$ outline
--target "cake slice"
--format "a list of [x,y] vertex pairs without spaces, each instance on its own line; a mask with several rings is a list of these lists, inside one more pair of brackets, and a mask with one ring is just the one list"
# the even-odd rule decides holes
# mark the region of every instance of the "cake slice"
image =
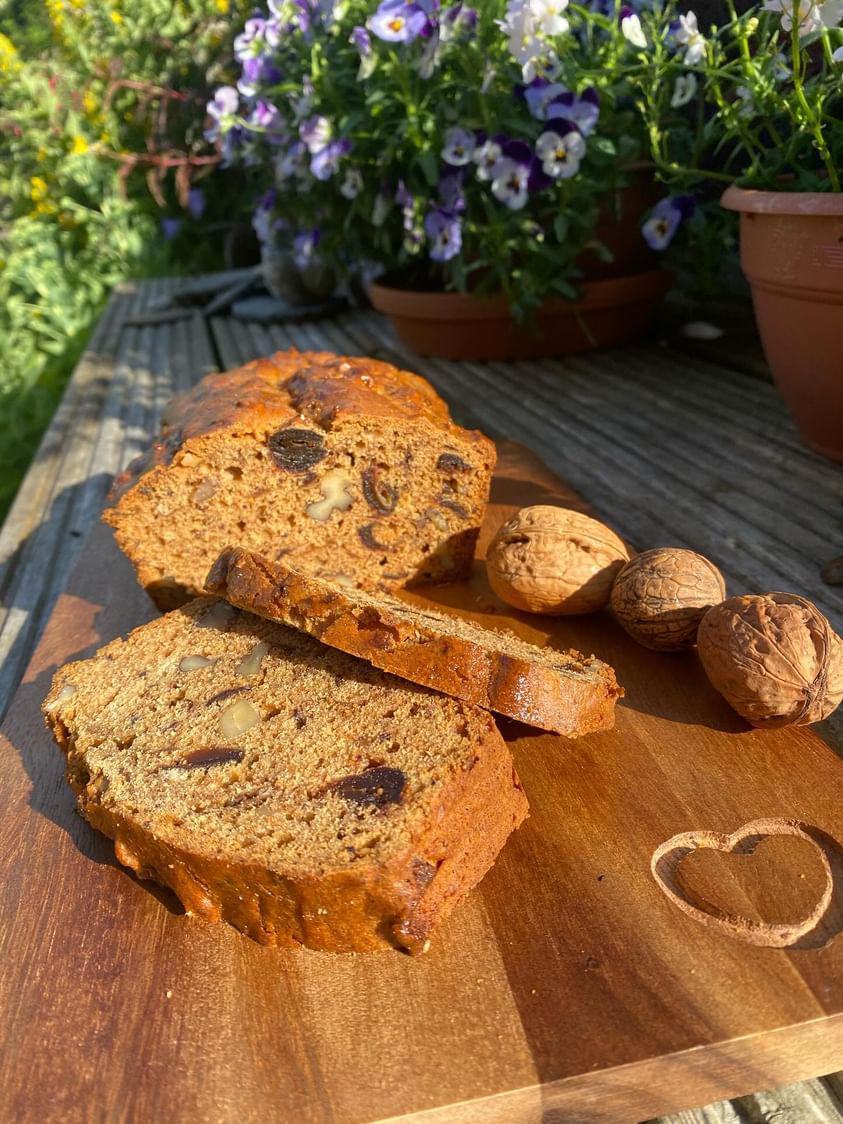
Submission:
[[85,818],[114,841],[117,859],[137,873],[173,889],[189,914],[226,921],[260,943],[335,951],[360,951],[391,947],[423,952],[433,928],[488,870],[512,830],[524,820],[528,807],[506,745],[487,712],[391,677],[293,630],[240,611],[217,599],[202,597],[108,645],[91,658],[59,669],[44,707],[46,719],[67,758],[67,776]]
[[421,581],[454,579],[468,573],[486,504],[496,454],[494,444],[481,433],[454,425],[444,402],[423,378],[373,359],[292,350],[208,377],[169,404],[158,440],[116,479],[104,518],[114,529],[116,540],[159,608],[170,609],[201,592],[208,569],[223,548],[233,542],[307,567],[311,571],[365,588],[394,588]]
[[573,737],[613,727],[615,702],[623,694],[611,667],[593,656],[531,645],[509,632],[489,630],[465,620],[429,609],[420,609],[387,594],[367,594],[296,570],[285,562],[274,562],[243,548],[230,548],[221,555],[207,577],[207,590],[244,609],[294,627],[393,674],[535,726]]

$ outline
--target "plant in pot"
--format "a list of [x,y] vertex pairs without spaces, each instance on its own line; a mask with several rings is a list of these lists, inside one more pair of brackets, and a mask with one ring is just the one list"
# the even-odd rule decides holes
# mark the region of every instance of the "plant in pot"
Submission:
[[666,243],[641,223],[657,198],[644,123],[633,102],[629,73],[636,68],[640,22],[630,9],[569,5],[567,0],[488,0],[475,7],[429,0],[342,1],[271,0],[268,14],[249,20],[235,47],[243,68],[239,86],[220,89],[209,109],[225,155],[250,163],[263,194],[254,221],[262,238],[291,254],[300,269],[319,261],[346,275],[359,271],[378,278],[369,288],[374,305],[391,315],[403,340],[418,351],[456,358],[493,358],[556,354],[619,343],[645,332],[670,276],[658,268],[651,247]]
[[741,263],[752,291],[757,322],[767,362],[805,442],[827,457],[843,461],[843,210],[843,3],[835,0],[767,0],[738,14],[731,0],[727,0],[728,20],[701,32],[693,13],[680,16],[673,6],[642,15],[643,44],[632,79],[651,140],[652,156],[661,176],[675,192],[701,192],[704,182],[720,185],[722,206],[740,214]]

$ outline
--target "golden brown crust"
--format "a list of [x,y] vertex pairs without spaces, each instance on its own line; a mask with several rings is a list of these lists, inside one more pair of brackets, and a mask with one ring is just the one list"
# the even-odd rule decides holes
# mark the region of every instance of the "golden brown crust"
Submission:
[[108,501],[113,504],[145,473],[157,466],[168,466],[179,448],[188,440],[218,429],[272,425],[280,426],[300,416],[328,430],[342,414],[406,419],[425,418],[441,429],[487,445],[494,463],[494,445],[480,432],[461,429],[452,422],[446,404],[424,378],[380,361],[363,357],[341,357],[328,352],[301,352],[291,349],[226,372],[208,375],[190,390],[172,399],[163,415],[160,439],[136,459],[115,479]]
[[116,858],[142,878],[152,879],[176,893],[187,913],[211,921],[223,920],[262,945],[307,948],[331,952],[362,952],[397,947],[413,954],[425,952],[432,932],[456,904],[488,871],[511,832],[525,820],[529,808],[508,750],[491,720],[470,769],[457,775],[441,795],[439,810],[407,852],[385,869],[372,866],[327,872],[322,876],[274,871],[257,864],[235,863],[192,852],[156,837],[132,816],[103,803],[97,784],[86,771],[84,756],[74,751],[73,738],[47,700],[46,720],[67,757],[67,776],[81,811],[90,824],[114,840]]
[[405,617],[380,598],[376,608],[349,597],[341,588],[246,550],[233,547],[221,555],[208,575],[207,590],[250,612],[297,627],[326,644],[363,659],[385,671],[543,729],[573,737],[613,727],[615,702],[622,694],[612,669],[598,660],[585,661],[575,653],[570,653],[572,665],[581,669],[581,675],[565,674],[543,662],[520,658],[482,646],[457,633],[445,635],[424,626],[424,617]]

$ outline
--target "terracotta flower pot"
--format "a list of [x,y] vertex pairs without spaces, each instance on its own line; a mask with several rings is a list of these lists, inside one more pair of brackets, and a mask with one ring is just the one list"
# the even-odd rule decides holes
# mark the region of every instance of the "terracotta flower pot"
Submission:
[[751,191],[731,186],[720,199],[723,207],[740,212],[741,266],[751,286],[756,317],[765,355],[776,383],[805,442],[826,457],[843,462],[843,194]]
[[582,287],[582,298],[574,302],[559,298],[546,301],[537,314],[537,332],[514,321],[505,296],[479,297],[468,294],[404,290],[376,282],[370,285],[370,298],[374,307],[389,316],[402,342],[415,352],[451,359],[490,360],[541,358],[621,345],[645,334],[649,330],[661,298],[673,279],[670,273],[658,269],[626,277],[589,282]]
[[650,248],[641,233],[642,220],[664,191],[656,184],[651,167],[635,167],[627,171],[629,181],[626,185],[606,194],[601,203],[592,240],[600,243],[612,254],[611,261],[605,261],[587,247],[576,262],[583,269],[585,282],[627,276],[655,269],[658,255]]

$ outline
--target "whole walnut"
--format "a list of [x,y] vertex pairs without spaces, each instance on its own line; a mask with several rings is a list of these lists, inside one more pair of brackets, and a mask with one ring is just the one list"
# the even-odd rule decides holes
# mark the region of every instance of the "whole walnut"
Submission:
[[725,582],[719,570],[705,557],[690,550],[678,548],[656,548],[644,552],[628,562],[616,577],[611,596],[611,607],[620,624],[637,642],[654,650],[673,651],[692,647],[696,641],[699,623],[706,611],[725,597]]
[[832,713],[843,698],[843,644],[821,612],[809,600],[788,593],[770,593],[762,595],[734,597],[710,609],[703,618],[698,631],[698,652],[709,680],[741,716],[757,727],[766,728],[808,724],[822,720]]
[[510,606],[530,612],[558,615],[582,614],[603,609],[608,602],[615,575],[629,556],[624,542],[605,525],[579,512],[549,505],[536,505],[523,509],[499,529],[488,549],[486,560],[489,581],[494,592]]

